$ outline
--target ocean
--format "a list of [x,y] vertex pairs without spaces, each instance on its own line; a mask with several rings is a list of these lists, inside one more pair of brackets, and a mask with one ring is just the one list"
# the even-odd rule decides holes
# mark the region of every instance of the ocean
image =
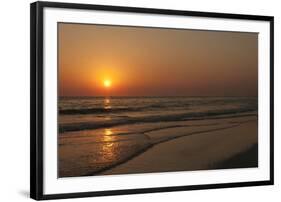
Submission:
[[258,103],[257,97],[60,97],[58,113],[59,115],[59,177],[90,175],[94,175],[124,162],[145,151],[154,145],[180,137],[209,130],[217,130],[236,126],[239,122],[227,122],[223,121],[231,118],[248,117],[257,117]]
[[88,129],[95,129],[129,124],[142,123],[150,123],[191,120],[208,119],[217,118],[223,116],[237,116],[242,115],[247,112],[256,112],[258,107],[257,97],[64,97],[59,100],[59,132],[76,131]]

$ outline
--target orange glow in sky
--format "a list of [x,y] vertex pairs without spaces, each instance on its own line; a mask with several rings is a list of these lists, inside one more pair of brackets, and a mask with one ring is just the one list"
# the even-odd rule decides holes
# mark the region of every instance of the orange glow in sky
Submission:
[[59,96],[256,96],[258,92],[258,33],[253,33],[194,30],[120,26],[62,23],[58,24],[58,52]]

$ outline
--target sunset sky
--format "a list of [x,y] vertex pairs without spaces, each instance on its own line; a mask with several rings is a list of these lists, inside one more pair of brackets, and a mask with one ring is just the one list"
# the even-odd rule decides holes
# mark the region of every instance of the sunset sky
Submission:
[[258,34],[250,33],[201,31],[178,29],[170,29],[135,27],[71,24],[59,23],[58,59],[59,63],[59,96],[66,96],[182,96],[256,96],[258,79]]

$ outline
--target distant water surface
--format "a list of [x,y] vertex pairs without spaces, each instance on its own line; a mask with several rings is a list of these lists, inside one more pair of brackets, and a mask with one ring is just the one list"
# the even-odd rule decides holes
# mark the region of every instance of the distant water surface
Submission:
[[237,116],[242,115],[242,113],[258,111],[257,110],[258,105],[256,97],[62,97],[59,101],[59,126],[60,132],[69,131],[74,131],[88,129],[95,129],[120,125],[138,123],[149,123],[173,121],[196,120],[213,118],[221,116]]

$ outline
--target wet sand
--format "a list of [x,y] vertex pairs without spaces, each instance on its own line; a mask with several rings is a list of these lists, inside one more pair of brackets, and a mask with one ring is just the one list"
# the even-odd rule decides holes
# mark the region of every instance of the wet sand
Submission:
[[180,171],[196,170],[215,169],[238,168],[257,167],[258,162],[257,151],[257,120],[253,120],[234,127],[192,135],[185,136],[158,144],[141,154],[125,163],[104,172],[101,174],[145,173],[157,172]]
[[96,130],[89,130],[60,134],[59,139],[59,177],[65,177],[118,174],[143,173],[194,170],[246,167],[252,167],[257,165],[257,149],[252,149],[257,143],[257,121],[256,116],[250,115],[251,116],[225,118],[223,117],[216,119],[175,122],[164,122],[149,124],[140,124],[123,126],[112,128]]

